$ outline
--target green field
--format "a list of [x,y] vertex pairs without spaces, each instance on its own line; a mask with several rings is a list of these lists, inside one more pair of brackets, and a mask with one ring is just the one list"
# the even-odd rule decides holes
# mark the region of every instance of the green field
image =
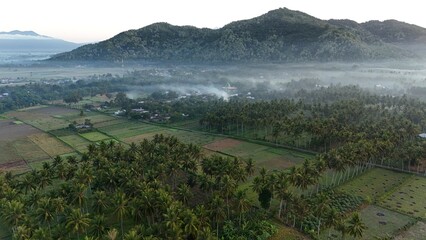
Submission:
[[412,216],[421,218],[426,219],[426,178],[413,176],[409,180],[405,181],[402,185],[384,197],[380,205],[401,212],[405,213]]
[[[415,222],[415,219],[411,217],[373,205],[370,205],[360,211],[360,216],[362,221],[368,228],[364,231],[362,239],[369,240],[374,239],[378,237],[385,237],[388,235],[392,236],[405,226]],[[341,233],[331,229],[331,234],[328,238],[329,230],[325,230],[320,234],[320,239],[341,239]],[[355,239],[347,235],[345,239]]]
[[87,146],[90,145],[91,142],[83,138],[78,135],[68,135],[70,136],[59,137],[59,139],[60,139],[66,143],[74,149],[80,152],[82,152],[86,151]]
[[106,135],[99,132],[90,132],[86,133],[78,134],[82,137],[92,142],[102,141],[105,140],[110,139],[110,137]]
[[108,126],[98,128],[98,130],[121,140],[124,139],[135,136],[147,133],[159,131],[163,129],[159,127],[147,124],[132,122],[123,122],[125,123],[116,124]]
[[391,190],[400,185],[410,177],[410,175],[396,172],[379,168],[374,168],[364,173],[358,177],[340,186],[338,189],[348,193],[357,195],[362,197],[365,199],[369,199],[374,200]]

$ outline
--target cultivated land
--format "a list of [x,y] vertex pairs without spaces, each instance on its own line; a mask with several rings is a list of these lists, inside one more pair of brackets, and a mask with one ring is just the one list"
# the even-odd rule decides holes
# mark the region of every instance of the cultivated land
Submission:
[[[364,232],[362,239],[368,240],[370,239],[374,239],[377,237],[385,237],[388,235],[392,236],[402,229],[405,226],[407,226],[415,222],[415,219],[409,216],[392,211],[387,209],[372,205],[360,210],[360,216],[362,220],[368,228]],[[321,235],[320,239],[341,239],[341,233],[331,229],[329,237],[329,231],[324,231]],[[355,239],[347,235],[345,239]]]
[[[49,106],[40,106],[4,114],[0,121],[0,170],[11,171],[18,173],[42,167],[43,162],[50,161],[57,155],[65,157],[86,151],[89,144],[113,140],[125,145],[145,139],[151,139],[156,134],[160,134],[176,136],[185,143],[193,143],[203,147],[203,151],[209,154],[217,153],[246,159],[250,158],[254,160],[256,172],[263,167],[268,170],[287,169],[292,166],[300,164],[306,159],[311,159],[313,155],[277,147],[270,144],[255,143],[197,131],[180,129],[186,125],[176,125],[179,129],[156,124],[152,124],[128,120],[97,112],[85,112],[82,117],[79,110]],[[339,190],[371,200],[375,205],[364,206],[360,211],[362,219],[369,228],[365,231],[363,239],[372,239],[377,236],[396,235],[403,236],[423,236],[425,223],[421,222],[415,224],[405,232],[401,230],[404,226],[416,223],[416,218],[426,219],[426,178],[405,174],[383,169],[374,168],[367,171],[352,180],[346,182],[338,187]],[[66,127],[73,122],[82,123],[89,118],[95,129],[90,132],[78,133]],[[283,226],[279,226],[278,238],[284,236],[288,239],[304,239],[304,237]],[[257,197],[251,190],[251,177],[248,183],[239,187],[249,189],[248,195],[255,203]],[[332,239],[340,239],[340,233],[331,230]],[[0,237],[10,235],[7,231],[0,229]],[[328,229],[322,232],[321,239],[327,239]],[[191,126],[195,123],[191,122],[187,125]],[[273,208],[278,204],[273,202]],[[423,239],[417,237],[411,239]],[[328,181],[332,180],[330,175]]]
[[[7,131],[9,137],[0,143],[1,149],[8,149],[0,158],[0,164],[5,164],[3,168],[8,169],[9,166],[21,165],[29,168],[41,166],[41,162],[49,160],[58,155],[65,156],[79,152],[84,152],[89,144],[112,140],[126,144],[152,138],[155,134],[161,134],[175,136],[185,143],[192,143],[202,146],[206,152],[223,154],[247,159],[252,157],[258,170],[262,167],[268,169],[284,169],[300,163],[305,159],[313,156],[289,150],[227,138],[221,136],[190,130],[177,129],[164,126],[133,121],[97,112],[84,112],[82,117],[79,110],[54,106],[38,106],[4,114],[8,119],[0,120],[0,131]],[[67,128],[69,124],[74,122],[83,123],[88,118],[96,130],[85,133],[77,133]],[[10,144],[20,144],[18,148],[23,150],[19,155]],[[17,140],[25,138],[17,143],[9,143],[11,139]],[[22,124],[14,124],[13,120],[22,122]]]
[[374,200],[379,197],[405,182],[410,176],[409,174],[400,173],[387,170],[383,169],[376,168],[368,171],[364,173],[360,176],[346,183],[339,187],[339,189],[345,192],[363,197],[363,198],[368,199]]

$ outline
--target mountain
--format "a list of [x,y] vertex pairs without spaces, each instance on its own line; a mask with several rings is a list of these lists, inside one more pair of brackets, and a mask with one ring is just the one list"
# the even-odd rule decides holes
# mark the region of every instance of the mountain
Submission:
[[10,32],[0,32],[0,51],[17,52],[48,52],[57,53],[65,51],[69,51],[78,47],[82,45],[46,36],[40,35],[32,31],[19,31],[15,30]]
[[402,22],[395,20],[387,20],[382,22],[380,21],[370,21],[360,24],[364,29],[379,37],[384,41],[390,43],[426,43],[426,29],[418,26]]
[[190,26],[174,26],[167,23],[156,23],[137,30],[130,30],[119,34],[108,40],[94,44],[86,45],[69,52],[58,54],[50,59],[55,60],[105,60],[110,61],[133,60],[165,60],[217,62],[222,61],[312,61],[363,60],[414,57],[413,53],[389,43],[376,31],[371,30],[377,28],[373,26],[369,29],[366,25],[347,20],[321,20],[304,13],[283,8],[268,12],[261,16],[252,19],[233,22],[219,29],[198,28]]

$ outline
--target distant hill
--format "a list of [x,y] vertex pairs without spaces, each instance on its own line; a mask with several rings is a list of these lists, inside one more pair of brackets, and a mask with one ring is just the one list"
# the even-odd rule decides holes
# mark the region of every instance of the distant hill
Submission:
[[10,32],[0,32],[0,51],[19,52],[38,52],[42,51],[47,52],[55,52],[57,53],[65,51],[70,51],[82,45],[58,39],[53,38],[46,36],[40,35],[32,31],[19,31],[15,30]]
[[390,43],[371,23],[363,25],[349,20],[334,20],[326,21],[318,19],[302,12],[281,8],[252,19],[233,22],[219,29],[198,28],[189,26],[174,26],[167,23],[156,23],[140,29],[123,32],[108,40],[94,44],[86,45],[69,52],[58,54],[50,59],[55,60],[103,60],[110,61],[133,60],[167,60],[216,62],[221,61],[286,61],[290,62],[299,61],[335,61],[364,60],[415,57],[414,53]]

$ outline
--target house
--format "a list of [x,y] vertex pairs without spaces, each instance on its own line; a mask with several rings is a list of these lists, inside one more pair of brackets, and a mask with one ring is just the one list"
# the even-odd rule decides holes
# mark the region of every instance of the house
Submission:
[[422,133],[418,135],[420,138],[426,139],[426,133]]

